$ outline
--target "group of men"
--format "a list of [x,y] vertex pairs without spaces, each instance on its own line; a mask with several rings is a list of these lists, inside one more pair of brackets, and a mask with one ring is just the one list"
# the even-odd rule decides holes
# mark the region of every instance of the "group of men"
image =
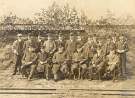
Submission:
[[28,80],[30,80],[39,74],[44,78],[48,80],[53,79],[57,81],[61,79],[88,79],[90,80],[97,79],[101,80],[106,79],[110,79],[117,80],[119,76],[123,76],[127,73],[126,68],[126,52],[128,51],[127,40],[125,36],[123,35],[118,36],[115,34],[113,34],[109,36],[105,35],[102,39],[98,37],[94,34],[88,35],[87,39],[85,42],[80,34],[76,36],[72,33],[69,35],[69,39],[66,40],[66,37],[61,34],[60,33],[56,40],[54,38],[51,33],[49,33],[46,41],[40,35],[38,36],[34,36],[33,34],[29,34],[27,40],[22,39],[22,34],[18,34],[17,36],[17,40],[14,41],[13,46],[13,51],[15,58],[15,63],[13,75],[15,75],[18,71],[24,77],[28,78]]

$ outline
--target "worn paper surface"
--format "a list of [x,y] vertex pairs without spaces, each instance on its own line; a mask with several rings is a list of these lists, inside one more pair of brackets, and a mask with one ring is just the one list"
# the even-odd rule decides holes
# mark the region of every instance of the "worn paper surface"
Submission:
[[[135,67],[135,59],[134,61],[135,47],[134,43],[135,41],[135,0],[0,0],[0,46],[0,98],[32,98],[30,97],[37,98],[95,98],[135,98],[135,71],[134,73]],[[66,79],[56,82],[52,79],[48,81],[48,80],[39,77],[29,81],[25,78],[20,75],[12,75],[13,71],[13,66],[11,58],[13,59],[13,56],[11,56],[10,60],[4,60],[9,52],[7,51],[11,51],[11,47],[13,43],[16,38],[16,33],[22,33],[25,40],[26,39],[27,33],[33,30],[38,34],[44,32],[48,33],[53,32],[57,34],[54,34],[54,38],[58,36],[57,33],[60,32],[67,32],[64,34],[70,35],[69,32],[76,32],[75,35],[76,36],[80,30],[79,34],[85,38],[88,37],[85,33],[89,34],[90,32],[97,33],[98,36],[102,36],[101,40],[102,38],[106,42],[108,34],[103,35],[102,34],[109,32],[123,33],[127,35],[127,43],[129,47],[129,51],[127,53],[127,60],[126,67],[127,71],[126,75],[126,79],[121,78],[114,82],[111,80],[94,80],[90,81],[87,79],[81,79],[77,80],[71,79]],[[68,7],[72,9],[76,9],[78,17],[76,17],[80,19],[81,15],[89,20],[88,25],[85,23],[85,19],[81,22],[82,25],[86,25],[86,27],[82,27],[77,25],[65,28],[57,23],[61,23],[63,26],[64,18],[54,22],[54,27],[48,27],[44,28],[43,25],[47,23],[46,20],[44,21],[38,15],[39,13],[41,14],[43,10],[41,9],[49,9],[55,3],[59,8],[63,9],[63,5],[68,5]],[[26,26],[32,26],[37,29],[30,29]],[[12,28],[12,24],[15,24],[15,29]],[[64,35],[66,40],[70,37]],[[111,24],[114,28],[109,27],[107,26]],[[9,19],[8,17],[13,18],[13,21]],[[57,17],[64,15],[63,13]],[[96,25],[97,27],[93,27],[92,25]],[[37,27],[34,27],[35,23]],[[39,25],[40,23],[41,27],[38,27]],[[101,25],[101,28],[97,28]],[[111,37],[114,35],[110,35]],[[72,25],[72,20],[71,23]]]

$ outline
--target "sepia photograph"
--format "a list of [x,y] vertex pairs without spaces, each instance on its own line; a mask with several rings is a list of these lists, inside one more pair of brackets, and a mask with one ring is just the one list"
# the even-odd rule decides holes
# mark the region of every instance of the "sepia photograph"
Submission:
[[135,98],[135,28],[135,0],[0,0],[0,98]]

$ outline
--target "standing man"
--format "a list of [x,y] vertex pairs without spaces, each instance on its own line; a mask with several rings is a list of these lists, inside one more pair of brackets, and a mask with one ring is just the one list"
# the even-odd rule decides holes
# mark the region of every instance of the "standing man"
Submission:
[[96,50],[97,46],[98,46],[98,42],[97,35],[95,33],[92,38],[92,44],[94,49]]
[[126,54],[128,51],[129,50],[128,47],[127,43],[124,39],[124,35],[123,35],[119,37],[119,40],[117,46],[117,52],[119,53],[120,59],[121,75],[122,75],[126,74],[127,70],[126,72]]
[[103,46],[104,50],[105,51],[103,51],[105,56],[107,56],[109,54],[110,50],[111,46],[112,48],[111,43],[111,37],[109,36],[107,36],[107,40]]
[[116,34],[113,34],[112,37],[112,41],[116,46],[117,41],[117,37]]
[[29,46],[33,43],[33,38],[32,34],[29,33],[27,37],[27,39],[24,43],[24,47],[23,45],[24,51],[24,56],[26,52],[27,54]]
[[83,42],[83,41],[81,36],[78,32],[77,38],[76,42],[77,40],[77,45],[81,46],[82,47],[84,43]]
[[59,78],[58,72],[60,71],[60,68],[64,63],[66,59],[66,53],[64,51],[64,47],[59,47],[58,50],[54,55],[52,61],[53,59],[53,64],[52,71],[54,76],[54,80],[57,81]]
[[47,42],[46,40],[43,45],[45,50],[48,54],[48,55],[52,57],[56,50],[56,44],[54,40],[53,39],[51,34],[48,34]]
[[96,52],[96,51],[93,47],[93,41],[91,36],[89,34],[88,41],[84,44],[83,49],[83,56],[84,54],[87,59],[88,57],[90,62],[91,60]]
[[117,38],[116,34],[113,34],[112,37],[111,45],[112,47],[111,48],[115,49],[116,52],[117,44]]
[[77,43],[76,44],[75,38],[73,34],[70,34],[70,36],[69,40],[67,40],[65,47],[67,55],[68,60],[69,59],[72,59],[73,53],[75,52]]
[[17,34],[17,39],[18,40],[14,41],[12,49],[13,49],[13,51],[15,59],[15,63],[13,75],[16,75],[17,69],[18,68],[20,69],[18,70],[20,73],[21,68],[22,62],[21,62],[24,51],[23,47],[24,43],[24,41],[22,39],[22,34]]
[[[23,66],[21,68],[23,73],[26,74],[28,73],[28,80],[31,80],[32,76],[33,78],[34,73],[36,70],[38,62],[38,55],[36,51],[36,49],[37,48],[33,47],[32,43],[28,48],[28,50],[25,56],[24,55],[22,60],[23,62]],[[28,72],[25,70],[30,69],[29,72]]]
[[72,60],[73,55],[76,50],[77,42],[76,44],[75,38],[73,34],[70,34],[69,41],[68,39],[65,46],[66,56],[68,57],[66,57],[68,61],[67,62],[69,63],[67,63],[69,70],[69,74],[71,72],[71,68]]
[[37,38],[37,43],[36,41],[37,45],[37,52],[40,52],[41,48],[43,44],[43,40],[40,34],[39,34]]
[[58,39],[57,41],[56,39],[57,51],[58,49],[58,48],[63,46],[65,49],[65,43],[66,43],[63,36],[61,35],[63,34],[59,34]]

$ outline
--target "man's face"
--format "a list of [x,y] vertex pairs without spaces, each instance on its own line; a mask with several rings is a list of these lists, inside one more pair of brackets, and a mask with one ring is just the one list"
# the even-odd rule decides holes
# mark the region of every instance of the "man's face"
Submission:
[[18,40],[22,40],[22,36],[18,36]]
[[98,39],[95,37],[93,37],[93,41],[96,41]]
[[33,52],[34,50],[34,48],[33,47],[29,47],[29,52]]
[[92,40],[89,36],[88,41],[90,44]]
[[111,54],[115,54],[115,51],[113,50],[110,51]]
[[34,37],[32,36],[28,36],[28,40],[30,40],[30,41],[34,39]]
[[52,37],[48,37],[48,40],[52,40]]
[[77,48],[77,52],[81,52],[82,49],[81,48]]
[[46,50],[43,48],[41,48],[41,52],[44,52]]
[[77,40],[80,41],[82,40],[81,36],[77,36]]
[[63,37],[59,36],[59,40],[63,40]]
[[70,36],[70,40],[74,40],[74,36]]

